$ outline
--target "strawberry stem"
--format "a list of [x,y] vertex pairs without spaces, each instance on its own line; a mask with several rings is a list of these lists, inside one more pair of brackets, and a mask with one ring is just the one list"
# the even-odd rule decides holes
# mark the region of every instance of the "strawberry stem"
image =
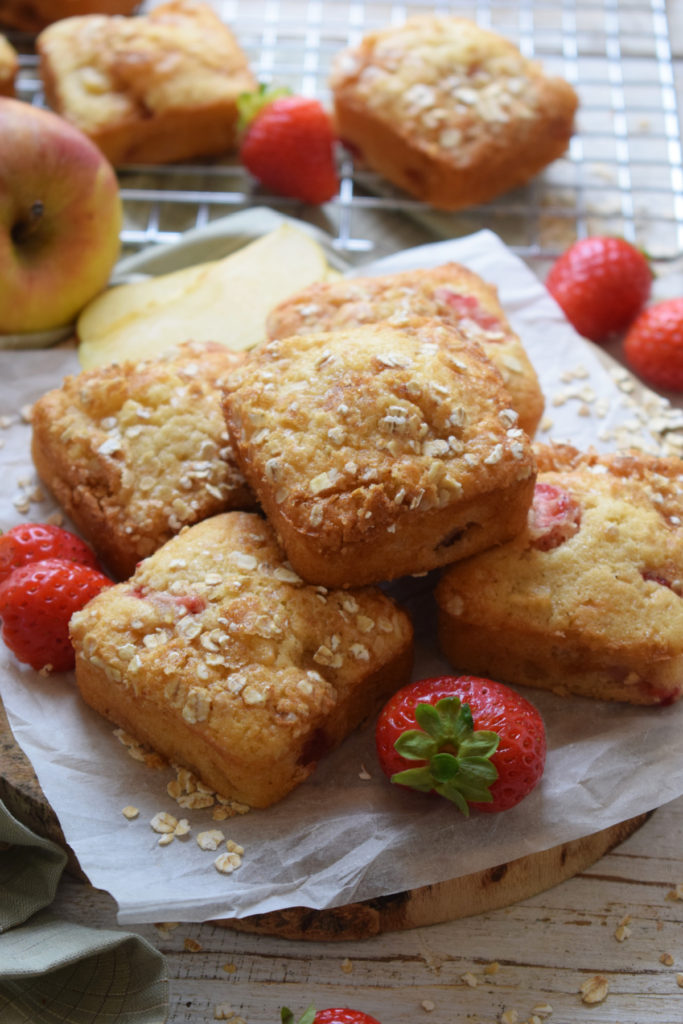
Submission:
[[237,98],[238,120],[237,130],[239,134],[243,134],[255,118],[260,114],[262,110],[276,99],[284,96],[291,95],[291,90],[286,87],[275,87],[261,83],[256,91],[242,93]]
[[418,703],[415,708],[415,718],[420,729],[405,730],[394,743],[395,750],[407,760],[419,760],[426,763],[391,775],[392,782],[423,792],[435,792],[454,803],[465,816],[469,817],[469,803],[492,802],[490,786],[498,777],[498,771],[490,759],[499,745],[500,737],[495,731],[475,730],[470,706],[462,703],[457,696],[441,698],[435,705],[425,702]]

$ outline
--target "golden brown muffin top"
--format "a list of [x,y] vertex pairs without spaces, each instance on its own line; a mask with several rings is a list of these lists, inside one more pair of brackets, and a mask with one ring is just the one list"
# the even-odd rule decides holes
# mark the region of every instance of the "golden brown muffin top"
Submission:
[[537,376],[519,337],[512,329],[500,304],[495,287],[461,264],[450,262],[438,266],[370,277],[355,277],[316,283],[295,294],[277,306],[268,317],[266,327],[270,339],[315,331],[337,330],[384,321],[399,327],[414,317],[437,317],[459,330],[468,338],[479,342],[501,373],[511,395],[513,405],[520,417],[520,425],[532,435],[542,414],[544,402]]
[[187,0],[171,0],[144,15],[129,17],[92,15],[62,20],[51,25],[39,35],[37,46],[55,81],[61,109],[68,111],[70,120],[87,133],[115,123],[161,113],[234,100],[240,93],[254,88],[254,78],[248,68],[246,58],[229,29],[208,5]]
[[80,655],[102,668],[112,681],[131,688],[150,687],[191,723],[219,724],[229,735],[239,736],[238,743],[286,744],[288,735],[305,733],[309,721],[334,706],[337,691],[372,672],[413,639],[409,620],[392,600],[373,587],[344,592],[305,584],[287,563],[269,524],[256,513],[233,512],[215,516],[187,529],[141,563],[132,579],[109,589],[71,619],[72,636]]
[[479,346],[437,320],[417,318],[400,328],[384,323],[319,334],[314,333],[272,341],[253,351],[226,388],[225,408],[231,434],[250,483],[259,477],[287,517],[301,529],[360,537],[379,525],[391,530],[398,517],[413,509],[439,508],[532,476],[535,466],[527,435],[519,427],[501,376]]
[[193,519],[210,494],[212,506],[227,499],[232,490],[246,486],[235,463],[221,410],[221,387],[244,358],[219,344],[190,342],[152,360],[111,364],[65,378],[62,388],[47,393],[33,406],[34,442],[67,451],[75,487],[98,482],[104,489],[99,502],[117,507],[128,522],[147,532],[177,532],[183,523]]
[[483,29],[470,19],[425,14],[410,18],[403,24],[367,34],[356,47],[344,50],[334,60],[330,82],[332,90],[351,94],[375,116],[399,125],[403,134],[420,140],[425,147],[447,152],[455,165],[470,163],[472,147],[510,122],[532,118],[559,98],[573,110],[578,103],[572,87],[561,79],[546,77],[538,64],[524,57],[515,45],[498,34]]
[[496,289],[468,268],[453,261],[433,268],[426,268],[370,277],[352,277],[315,283],[279,304],[270,314],[267,321],[268,337],[273,338],[305,333],[311,330],[326,331],[382,321],[398,326],[413,317],[441,317],[478,342],[500,343],[515,336],[498,301]]

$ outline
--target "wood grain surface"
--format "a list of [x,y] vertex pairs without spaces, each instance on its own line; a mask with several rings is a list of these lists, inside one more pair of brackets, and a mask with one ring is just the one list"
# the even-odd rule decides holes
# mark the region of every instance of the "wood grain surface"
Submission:
[[[220,1013],[233,1024],[276,1024],[281,1006],[289,1006],[299,1016],[310,1003],[318,1007],[349,1006],[364,1010],[383,1024],[564,1024],[682,1024],[683,991],[678,980],[683,970],[683,900],[674,896],[683,881],[683,798],[659,808],[641,828],[593,865],[563,883],[507,907],[440,924],[388,932],[358,941],[312,943],[202,924],[130,926],[164,953],[169,969],[170,1007],[167,1024],[209,1024]],[[76,922],[104,928],[116,927],[114,902],[108,895],[65,877],[52,910]],[[580,986],[598,975],[607,981],[607,994],[600,1004],[584,1003]]]

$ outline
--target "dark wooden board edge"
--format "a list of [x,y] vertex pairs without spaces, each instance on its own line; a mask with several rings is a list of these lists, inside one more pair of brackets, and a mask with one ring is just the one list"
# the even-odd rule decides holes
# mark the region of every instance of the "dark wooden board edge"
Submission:
[[217,920],[211,923],[240,931],[307,941],[337,941],[365,939],[390,931],[404,930],[451,921],[506,907],[544,891],[580,873],[626,839],[645,823],[654,812],[649,811],[594,834],[475,873],[440,883],[336,908],[321,910],[299,907],[236,919]]

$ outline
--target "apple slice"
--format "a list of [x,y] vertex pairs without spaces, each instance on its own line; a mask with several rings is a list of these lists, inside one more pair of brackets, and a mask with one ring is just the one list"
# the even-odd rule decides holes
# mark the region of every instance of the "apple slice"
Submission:
[[83,369],[123,360],[148,358],[187,340],[219,342],[236,351],[250,348],[265,338],[265,318],[276,304],[307,285],[335,274],[328,264],[323,249],[312,237],[288,224],[283,224],[271,232],[222,259],[192,266],[143,281],[115,286],[99,296],[83,310],[77,322],[78,356]]

